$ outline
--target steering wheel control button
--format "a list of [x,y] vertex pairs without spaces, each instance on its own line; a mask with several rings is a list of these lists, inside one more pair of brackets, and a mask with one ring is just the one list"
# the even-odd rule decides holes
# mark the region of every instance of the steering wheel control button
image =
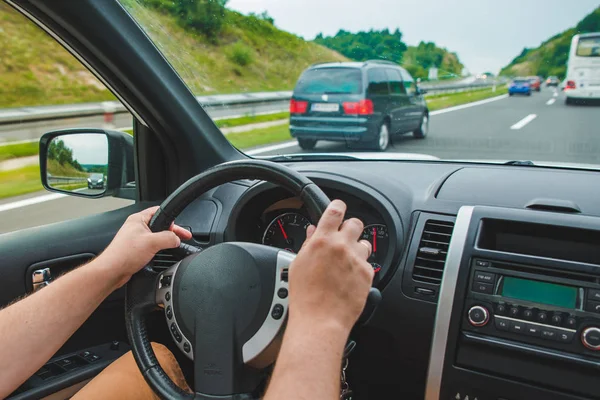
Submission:
[[509,312],[509,316],[514,318],[519,316],[520,312],[520,311],[518,306],[514,306],[510,308]]
[[171,306],[167,306],[167,308],[165,310],[165,314],[167,318],[167,319],[171,320],[173,316],[173,314]]
[[272,310],[271,315],[275,320],[278,320],[282,318],[284,312],[284,308],[283,305],[279,304],[275,304]]
[[488,311],[485,307],[481,306],[474,306],[469,309],[468,316],[469,323],[473,326],[478,327],[484,326],[488,323],[489,319],[489,315]]
[[179,343],[182,341],[182,337],[175,323],[171,323],[170,328],[172,334],[176,341]]
[[596,313],[600,313],[600,302],[589,300],[588,300],[585,305],[585,311]]
[[581,335],[581,340],[584,346],[589,349],[595,351],[600,350],[600,328],[594,327],[589,327],[584,329]]
[[165,296],[165,300],[168,301],[170,301],[171,300],[171,296],[170,292],[166,292]]
[[496,275],[492,273],[479,271],[475,271],[475,276],[474,278],[476,282],[489,283],[494,284]]
[[472,291],[474,292],[486,294],[493,294],[494,289],[494,285],[490,283],[473,282]]
[[160,280],[161,288],[164,287],[169,287],[171,284],[172,275],[164,275]]
[[288,290],[285,288],[280,288],[279,290],[278,288],[277,294],[279,298],[284,299],[288,297]]
[[495,318],[495,326],[497,330],[502,331],[508,331],[509,329],[509,321],[505,319],[501,318]]
[[187,353],[189,353],[191,349],[190,344],[187,342],[186,341],[183,345],[183,350]]

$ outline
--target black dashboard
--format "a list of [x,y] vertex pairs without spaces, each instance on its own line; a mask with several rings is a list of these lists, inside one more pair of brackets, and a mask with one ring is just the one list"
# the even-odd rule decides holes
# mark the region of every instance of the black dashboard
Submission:
[[[600,398],[600,391],[590,391],[589,372],[600,370],[600,360],[593,349],[587,348],[580,338],[585,330],[596,325],[592,311],[585,311],[589,294],[599,282],[600,244],[592,240],[600,230],[600,174],[594,171],[435,162],[348,161],[344,162],[299,162],[286,165],[310,177],[332,198],[340,198],[348,204],[348,215],[360,218],[366,226],[364,237],[380,248],[376,258],[371,260],[378,271],[375,284],[382,290],[383,301],[369,324],[351,333],[359,344],[350,361],[349,378],[357,399],[403,398],[410,399],[464,398],[493,399],[548,398],[548,387],[556,399]],[[196,244],[207,246],[225,241],[246,241],[276,246],[296,252],[304,239],[303,232],[310,221],[302,203],[285,191],[269,183],[254,181],[240,181],[220,186],[190,205],[176,221],[192,230]],[[535,298],[508,302],[502,299],[502,285],[521,274],[536,281],[547,281],[558,285],[563,278],[580,291],[578,303],[546,306]],[[572,347],[544,346],[547,342],[521,340],[519,336],[490,333],[495,321],[512,317],[498,315],[495,308],[499,303],[516,308],[525,323],[541,324],[542,328],[559,332],[572,331]],[[473,269],[475,257],[490,262],[496,285],[488,297],[471,296],[469,290],[474,272],[490,272]],[[526,319],[530,309],[537,314],[545,307],[547,312],[562,317],[560,325],[547,325]],[[468,323],[470,307],[482,306],[489,316],[482,328]],[[518,224],[490,239],[481,238],[480,226],[494,227],[505,226],[508,219]],[[512,359],[523,357],[523,365],[500,356],[507,347],[522,349]],[[459,211],[464,214],[465,207],[473,206],[477,216],[458,226]],[[577,383],[586,390],[572,389],[574,381],[561,378],[566,371],[579,371]],[[457,234],[463,229],[469,230],[469,239],[457,245]],[[458,282],[450,295],[446,292],[451,278]],[[551,229],[567,221],[573,230]],[[439,328],[444,315],[449,318],[445,332]],[[566,363],[566,367],[548,367],[549,362]],[[577,318],[577,324],[571,327],[565,325],[570,318]],[[550,249],[550,253],[535,252],[541,248]],[[526,373],[537,368],[544,373]],[[583,283],[574,278],[586,275]],[[517,225],[525,220],[534,225]],[[441,391],[430,391],[435,384]],[[485,383],[472,386],[478,379]],[[448,271],[457,270],[455,278]],[[439,354],[446,354],[439,363]]]

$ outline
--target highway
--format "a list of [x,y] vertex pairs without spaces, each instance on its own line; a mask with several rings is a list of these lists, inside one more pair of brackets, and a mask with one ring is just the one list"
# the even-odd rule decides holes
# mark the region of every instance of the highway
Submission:
[[[600,137],[597,133],[600,126],[600,106],[566,106],[562,94],[551,89],[543,88],[541,93],[535,93],[530,97],[510,97],[506,96],[484,101],[480,104],[460,106],[454,109],[432,112],[429,136],[421,141],[407,134],[395,140],[388,152],[425,154],[452,160],[493,160],[497,161],[526,160],[566,163],[600,164]],[[0,233],[79,217],[118,208],[131,203],[130,201],[110,198],[94,200],[62,196],[43,192],[0,201]],[[303,152],[293,141],[247,151],[252,155],[264,155]],[[314,152],[343,152],[347,150],[344,144],[323,142],[318,144]]]

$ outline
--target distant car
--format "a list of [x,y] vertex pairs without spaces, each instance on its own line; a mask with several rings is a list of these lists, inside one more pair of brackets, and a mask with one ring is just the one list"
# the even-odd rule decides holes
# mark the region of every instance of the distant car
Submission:
[[541,90],[541,81],[540,77],[536,76],[531,76],[529,77],[528,78],[530,83],[531,89],[532,90],[534,90],[538,92]]
[[87,182],[88,189],[103,189],[105,188],[105,184],[104,175],[101,173],[93,173],[88,177]]
[[429,111],[423,96],[425,92],[416,85],[411,75],[397,64],[385,61],[376,60],[363,62],[344,62],[317,64],[310,67],[302,73],[296,85],[290,104],[290,135],[296,138],[300,147],[305,150],[313,149],[319,140],[344,142],[350,147],[365,148],[382,152],[388,148],[394,135],[412,132],[415,138],[425,138],[429,129]]
[[546,83],[545,81],[547,87],[553,86],[554,87],[558,87],[560,83],[560,80],[555,76],[550,76],[546,79]]
[[532,88],[531,87],[531,82],[529,78],[517,78],[513,79],[509,85],[508,92],[509,96],[513,96],[515,94],[521,94],[529,96],[531,95]]

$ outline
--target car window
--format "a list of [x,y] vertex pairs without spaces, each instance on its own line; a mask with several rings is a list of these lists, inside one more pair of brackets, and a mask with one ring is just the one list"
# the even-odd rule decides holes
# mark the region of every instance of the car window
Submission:
[[381,68],[374,68],[367,71],[368,87],[368,93],[372,95],[386,95],[390,93],[389,85],[388,84],[389,80],[385,69]]
[[392,94],[406,94],[406,90],[403,83],[401,74],[398,70],[394,69],[386,69],[386,73],[390,83],[390,90]]
[[299,79],[295,89],[295,93],[310,94],[356,94],[361,93],[362,87],[362,75],[360,69],[352,68],[326,68],[318,69],[309,70],[303,73]]
[[[71,128],[98,128],[123,129],[132,132],[132,117],[100,81],[67,51],[45,32],[23,16],[4,3],[0,2],[0,222],[0,234],[103,212],[132,204],[130,200],[107,198],[90,200],[45,191],[41,184],[38,157],[39,137],[47,131]],[[79,152],[70,152],[62,143],[61,156],[57,161],[51,178],[54,183],[70,190],[103,190],[103,180],[97,178],[96,166],[86,163],[95,163],[99,158]]]
[[580,38],[577,46],[576,55],[580,57],[600,57],[600,36],[596,37],[590,37],[586,38],[584,37]]

